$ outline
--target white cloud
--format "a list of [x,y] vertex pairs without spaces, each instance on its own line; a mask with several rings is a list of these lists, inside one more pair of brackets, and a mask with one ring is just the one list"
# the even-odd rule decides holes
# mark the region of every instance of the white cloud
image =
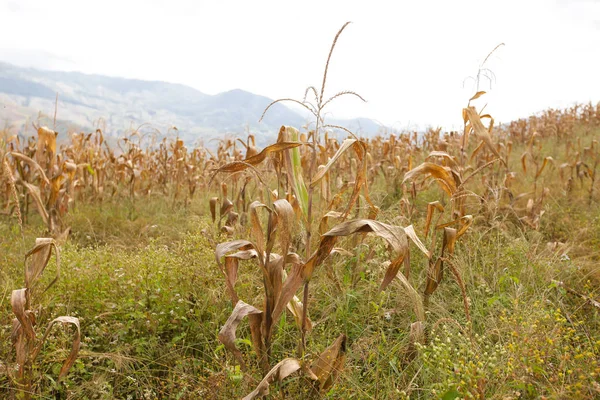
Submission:
[[[501,41],[507,43],[488,62],[498,78],[487,98],[488,110],[501,122],[549,107],[566,106],[575,101],[600,100],[600,58],[599,1],[462,1],[458,2],[316,1],[291,2],[273,1],[154,1],[128,0],[94,2],[66,0],[46,1],[20,0],[0,1],[0,15],[10,16],[0,23],[0,57],[45,68],[57,68],[143,79],[162,80],[187,84],[209,94],[239,88],[272,97],[302,97],[306,85],[320,86],[324,63],[333,37],[345,20],[353,21],[341,37],[330,67],[327,92],[331,94],[344,89],[355,90],[370,101],[366,104],[350,99],[334,104],[330,110],[335,116],[368,116],[400,128],[409,124],[457,126],[461,123],[460,110],[474,89],[469,82],[462,88],[464,77],[475,74],[479,64],[490,50]],[[40,49],[51,56],[35,57]]]

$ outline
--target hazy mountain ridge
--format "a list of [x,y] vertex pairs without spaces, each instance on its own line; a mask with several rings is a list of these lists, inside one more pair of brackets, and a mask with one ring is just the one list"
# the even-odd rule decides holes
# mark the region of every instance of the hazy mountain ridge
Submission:
[[[274,104],[266,115],[262,123],[257,123],[266,106],[273,101],[269,98],[238,89],[231,90],[214,95],[209,95],[185,85],[156,81],[149,81],[85,74],[77,72],[46,71],[29,68],[23,68],[0,62],[0,120],[19,127],[28,119],[35,120],[40,112],[52,116],[57,92],[59,97],[58,109],[59,129],[77,129],[90,130],[96,128],[101,120],[106,124],[107,132],[116,135],[131,127],[147,123],[164,133],[172,126],[176,126],[181,137],[189,143],[220,137],[227,133],[242,134],[248,130],[257,134],[258,144],[265,144],[273,138],[281,125],[303,126],[309,121],[306,117],[282,104]],[[328,120],[331,124],[344,126],[365,135],[375,134],[381,127],[372,120],[362,118],[353,120]]]

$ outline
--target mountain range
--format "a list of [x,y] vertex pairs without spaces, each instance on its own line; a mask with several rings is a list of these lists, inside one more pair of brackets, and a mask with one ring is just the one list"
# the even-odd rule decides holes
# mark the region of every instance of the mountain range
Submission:
[[[27,121],[52,126],[56,100],[58,94],[56,131],[91,131],[101,127],[107,136],[118,136],[143,124],[145,132],[177,135],[189,144],[205,143],[228,134],[242,136],[248,132],[255,133],[259,147],[270,143],[276,135],[281,125],[300,127],[310,122],[310,118],[280,103],[273,105],[262,122],[258,122],[266,106],[271,103],[272,99],[239,89],[232,90],[213,95],[206,94],[186,85],[155,81],[147,81],[70,72],[41,70],[21,67],[0,62],[0,122],[21,131],[26,125]],[[343,126],[361,135],[368,136],[378,133],[382,128],[378,123],[365,117],[347,120],[327,120],[330,124]]]

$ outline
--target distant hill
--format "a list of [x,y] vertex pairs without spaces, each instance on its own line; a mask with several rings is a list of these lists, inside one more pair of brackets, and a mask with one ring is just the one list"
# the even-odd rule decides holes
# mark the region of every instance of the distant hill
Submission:
[[[300,127],[309,121],[306,117],[282,104],[276,104],[270,109],[262,123],[257,123],[264,109],[272,100],[266,97],[237,89],[213,95],[208,95],[188,86],[163,82],[128,79],[86,74],[75,72],[46,71],[29,68],[23,68],[0,62],[0,123],[21,126],[27,119],[35,121],[42,112],[46,125],[53,114],[56,93],[59,97],[58,112],[58,129],[92,130],[99,126],[111,134],[117,135],[143,124],[148,124],[164,134],[173,126],[177,127],[179,136],[190,144],[222,137],[226,134],[243,134],[249,130],[256,134],[259,145],[263,146],[273,139],[281,125],[290,125]],[[361,118],[352,120],[329,120],[330,124],[341,125],[365,136],[379,132],[380,126],[372,120]]]

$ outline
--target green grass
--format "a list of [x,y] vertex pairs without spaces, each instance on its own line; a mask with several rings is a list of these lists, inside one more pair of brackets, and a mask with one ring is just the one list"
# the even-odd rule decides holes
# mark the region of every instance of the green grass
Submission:
[[[411,301],[397,279],[383,294],[378,291],[388,256],[382,241],[368,236],[362,245],[340,242],[356,256],[327,260],[311,280],[309,311],[315,329],[308,335],[307,360],[313,359],[341,333],[348,335],[347,366],[325,399],[408,398],[490,398],[494,399],[593,398],[600,397],[600,321],[597,308],[552,283],[558,280],[584,294],[598,298],[600,290],[600,217],[598,201],[588,206],[584,187],[566,197],[548,170],[537,183],[552,186],[552,197],[547,201],[540,231],[523,230],[515,220],[491,208],[492,220],[479,220],[457,244],[453,263],[464,279],[472,323],[466,319],[461,292],[448,269],[428,308],[429,342],[418,347],[415,359],[407,357],[410,325],[416,319]],[[57,330],[46,343],[35,369],[35,392],[42,398],[105,399],[180,398],[229,399],[242,397],[254,389],[261,375],[252,353],[248,324],[243,321],[238,330],[238,344],[251,368],[244,376],[216,337],[233,309],[214,258],[211,228],[206,199],[195,200],[188,208],[175,207],[156,196],[129,206],[118,201],[95,205],[79,203],[66,220],[74,232],[62,249],[61,277],[55,286],[39,298],[38,327],[60,314],[80,317],[82,332],[81,352],[65,383],[54,381],[70,346],[69,336]],[[0,294],[0,362],[12,366],[10,291],[23,286],[23,256],[44,229],[34,217],[21,234],[13,221],[4,216],[0,225]],[[273,360],[296,356],[299,331],[290,313],[284,314],[273,340]],[[261,308],[262,291],[255,262],[241,262],[237,288],[240,299]],[[391,221],[398,217],[398,200],[377,181],[372,187],[373,199],[385,199],[380,220]],[[292,378],[283,385],[282,392],[273,387],[272,398],[306,398],[306,383],[300,378]],[[425,285],[426,261],[420,252],[412,251],[411,282],[421,294]],[[439,199],[439,190],[433,185],[417,199],[416,231],[422,236],[426,202]],[[548,250],[546,244],[555,240],[568,243],[568,257]],[[9,397],[9,380],[0,374],[0,397]],[[50,280],[55,267],[52,260],[44,280]],[[516,152],[512,165],[520,166]],[[520,183],[524,190],[532,183]],[[372,249],[373,259],[365,259]]]

